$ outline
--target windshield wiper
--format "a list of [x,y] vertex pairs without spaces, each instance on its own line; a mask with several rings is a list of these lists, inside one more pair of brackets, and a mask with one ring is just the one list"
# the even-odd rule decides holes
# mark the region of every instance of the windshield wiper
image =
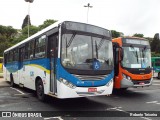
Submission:
[[67,57],[67,49],[71,44],[76,34],[77,33],[73,33],[68,43],[67,42],[67,37],[66,40],[66,59]]
[[76,33],[73,33],[69,41],[66,45],[67,48],[70,46],[73,40],[76,35]]
[[144,53],[147,47],[145,45],[143,49],[142,48],[142,52],[143,62],[144,62],[145,53]]
[[100,49],[103,44],[104,40],[103,38],[102,38],[98,46],[98,51]]
[[97,60],[98,58],[98,51],[101,47],[103,44],[104,40],[103,37],[97,46],[97,41],[95,41],[95,45],[96,55]]
[[98,48],[96,40],[95,43],[95,47],[96,53],[96,57],[98,60]]

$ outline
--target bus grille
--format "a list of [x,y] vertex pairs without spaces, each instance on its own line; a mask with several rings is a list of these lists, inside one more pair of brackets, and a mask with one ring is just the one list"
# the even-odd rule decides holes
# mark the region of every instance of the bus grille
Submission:
[[108,76],[106,75],[101,75],[93,76],[85,75],[81,75],[71,74],[73,75],[79,79],[84,81],[87,80],[93,80],[97,81],[98,80],[102,80],[106,78]]
[[135,84],[138,84],[144,82],[142,83],[149,84],[150,82],[150,80],[133,80],[131,81]]

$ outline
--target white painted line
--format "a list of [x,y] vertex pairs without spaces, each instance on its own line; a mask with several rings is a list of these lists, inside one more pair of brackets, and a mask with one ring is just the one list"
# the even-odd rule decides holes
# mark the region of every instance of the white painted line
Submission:
[[160,84],[151,84],[153,85],[157,85],[155,86],[159,85],[160,85]]
[[152,81],[155,82],[160,82],[160,80],[154,80],[156,81]]
[[146,120],[152,120],[152,119],[145,117],[140,117]]
[[56,118],[60,120],[64,120],[59,116],[58,117],[54,117],[44,118],[44,120],[48,120]]
[[123,110],[119,109],[123,107],[115,107],[113,108],[108,108],[105,110],[114,110],[121,111],[125,111]]
[[155,103],[159,105],[160,103]]
[[25,93],[15,88],[11,87],[9,88],[13,89],[22,94],[26,94]]
[[148,103],[158,103],[158,101],[151,101],[149,102],[145,102]]

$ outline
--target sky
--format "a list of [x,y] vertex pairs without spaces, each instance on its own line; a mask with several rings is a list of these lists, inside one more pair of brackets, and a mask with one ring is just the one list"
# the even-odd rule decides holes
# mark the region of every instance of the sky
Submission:
[[[160,33],[160,0],[34,0],[34,2],[30,4],[30,10],[31,24],[37,26],[43,23],[46,19],[52,19],[61,21],[62,20],[68,20],[87,23],[87,8],[83,6],[89,4],[94,7],[89,9],[88,16],[88,23],[102,27],[111,30],[115,30],[121,32],[123,32],[125,36],[132,35],[138,33],[142,34],[146,37],[153,37],[155,33]],[[28,13],[28,8],[29,4],[23,0],[0,0],[0,25],[11,26],[17,29],[21,29],[22,24],[25,17]]]

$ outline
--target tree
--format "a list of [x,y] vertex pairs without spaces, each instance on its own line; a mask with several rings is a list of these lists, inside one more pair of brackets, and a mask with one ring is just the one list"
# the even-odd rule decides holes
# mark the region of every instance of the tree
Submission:
[[[17,38],[16,36],[14,40],[14,44],[15,44],[24,40],[28,37],[28,26],[25,27],[21,30],[19,30],[19,35]],[[35,26],[32,25],[30,26],[29,27],[30,36],[38,32],[39,30],[39,28]]]
[[50,25],[55,23],[56,22],[58,21],[56,20],[48,19],[44,21],[42,25],[39,25],[39,30],[41,30],[49,26]]
[[12,46],[13,44],[14,39],[17,34],[17,30],[10,26],[4,26],[0,25],[0,56],[4,55],[3,54],[3,51],[8,48]]
[[160,52],[160,45],[159,34],[157,32],[154,37],[152,42],[151,43],[151,51],[156,53]]
[[22,29],[27,26],[28,26],[28,22],[30,26],[31,25],[30,16],[28,15],[27,14],[23,21],[22,28]]
[[112,38],[116,38],[124,35],[122,32],[118,32],[115,30],[111,30]]
[[142,34],[135,33],[133,36],[134,37],[139,37],[143,38],[145,36]]
[[[30,36],[38,32],[39,30],[39,28],[35,26],[31,25],[30,24],[29,29]],[[28,26],[24,27],[22,30],[22,34],[27,36],[28,34]]]

